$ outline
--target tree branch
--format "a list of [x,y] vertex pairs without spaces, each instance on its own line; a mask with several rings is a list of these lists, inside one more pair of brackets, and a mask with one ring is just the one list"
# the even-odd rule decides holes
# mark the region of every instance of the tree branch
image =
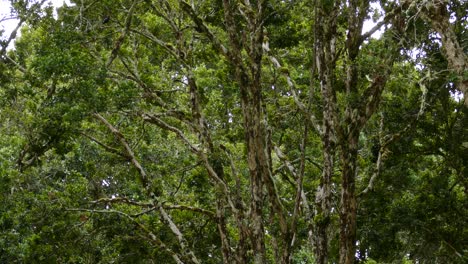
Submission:
[[154,115],[146,114],[142,114],[143,120],[156,125],[162,128],[170,131],[175,133],[189,148],[193,153],[198,154],[202,151],[190,141],[181,130],[168,124],[161,119]]
[[118,39],[117,39],[115,43],[114,48],[111,52],[111,55],[108,60],[106,64],[106,68],[110,68],[109,67],[115,59],[117,56],[122,44],[130,30],[133,14],[135,10],[136,6],[139,1],[140,0],[134,0],[128,12],[128,14],[125,21],[125,27]]
[[143,114],[142,116],[145,121],[149,122],[174,133],[186,144],[193,153],[200,157],[204,163],[206,170],[207,168],[208,173],[213,180],[220,185],[228,200],[230,207],[236,215],[238,211],[237,209],[232,201],[229,189],[224,180],[219,177],[211,165],[205,153],[200,149],[192,143],[188,139],[181,130],[168,124],[159,118],[153,115],[147,114]]
[[174,252],[170,249],[152,232],[139,222],[132,216],[123,212],[116,210],[100,210],[92,209],[72,208],[65,209],[65,211],[87,212],[91,213],[108,214],[110,213],[117,214],[126,218],[133,222],[136,226],[145,232],[149,237],[151,241],[157,245],[170,254],[176,262],[176,263],[183,264],[183,263],[177,253]]
[[6,41],[2,42],[2,48],[0,51],[0,56],[4,56],[5,53],[6,55],[6,50],[9,45],[10,45],[11,41],[12,41],[16,38],[17,32],[22,25],[25,21],[24,19],[20,19],[17,25],[14,30],[10,33],[10,35]]
[[169,210],[179,210],[190,211],[202,214],[207,216],[213,219],[216,218],[216,214],[213,212],[212,211],[201,208],[194,207],[185,205],[169,205],[163,204],[164,209]]
[[180,246],[183,252],[188,255],[188,256],[191,260],[194,263],[199,264],[200,262],[196,257],[191,249],[188,248],[188,243],[179,229],[172,220],[171,218],[164,209],[165,208],[161,207],[159,209],[160,215],[161,213],[162,220],[168,224],[171,230],[178,240]]
[[290,71],[284,67],[282,67],[280,63],[274,56],[270,55],[269,57],[274,66],[280,71],[283,76],[284,77],[285,77],[296,104],[301,111],[307,116],[307,120],[311,123],[314,129],[315,129],[320,136],[323,132],[318,123],[317,119],[314,114],[310,112],[306,106],[299,99],[295,90],[296,90],[296,86],[294,82],[291,78],[289,74]]
[[386,24],[397,15],[401,12],[401,9],[399,8],[394,8],[394,9],[386,14],[383,20],[374,25],[369,31],[361,35],[360,38],[359,42],[360,44],[371,36],[377,31],[384,25]]
[[96,118],[109,128],[113,134],[117,137],[123,147],[124,147],[126,154],[130,159],[135,168],[139,171],[140,179],[147,193],[150,197],[154,198],[154,194],[151,190],[149,184],[149,180],[146,172],[136,158],[134,153],[124,136],[121,132],[106,120],[103,116],[98,113],[95,113],[94,116]]
[[119,151],[119,150],[109,146],[101,142],[97,139],[92,136],[87,134],[83,132],[80,132],[80,134],[87,138],[96,143],[100,146],[102,147],[109,152],[117,155],[126,159],[130,159],[132,158]]
[[208,28],[204,23],[202,19],[198,16],[192,6],[182,0],[179,1],[179,2],[182,9],[192,20],[195,23],[196,29],[199,33],[204,33],[208,38],[215,48],[216,49],[222,54],[226,57],[229,57],[229,52],[226,47],[222,44]]

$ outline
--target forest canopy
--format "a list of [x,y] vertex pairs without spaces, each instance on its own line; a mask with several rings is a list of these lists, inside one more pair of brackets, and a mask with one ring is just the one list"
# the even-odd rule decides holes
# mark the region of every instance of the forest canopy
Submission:
[[468,2],[463,0],[346,0],[201,0],[76,0],[57,8],[43,0],[11,0],[11,11],[0,23],[16,18],[17,25],[12,32],[0,31],[0,263],[341,263],[468,263],[468,238],[467,166],[468,154]]

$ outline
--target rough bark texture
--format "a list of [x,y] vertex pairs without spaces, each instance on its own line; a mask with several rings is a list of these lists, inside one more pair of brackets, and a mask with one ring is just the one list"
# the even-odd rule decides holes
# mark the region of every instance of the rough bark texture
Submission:
[[333,7],[327,9],[323,5],[317,8],[317,14],[315,30],[315,34],[317,38],[315,41],[316,51],[316,63],[318,72],[323,103],[322,140],[323,149],[322,153],[323,157],[323,169],[319,187],[316,194],[316,199],[314,226],[315,233],[313,238],[314,250],[317,263],[328,263],[328,228],[330,223],[331,205],[331,180],[333,175],[335,147],[334,146],[334,123],[336,111],[336,97],[334,83],[335,60],[336,52],[335,48],[336,38],[336,20],[339,6],[335,3]]
[[[368,1],[351,0],[347,2],[348,8],[348,31],[346,39],[347,60],[345,89],[346,97],[349,98],[345,106],[344,120],[338,128],[340,150],[341,148],[340,158],[342,167],[341,180],[340,234],[339,264],[351,264],[355,262],[356,238],[356,222],[357,206],[355,192],[355,182],[359,135],[360,131],[374,111],[376,106],[373,102],[378,102],[382,90],[378,90],[377,94],[374,93],[375,89],[383,87],[371,87],[361,95],[358,88],[358,72],[356,60],[359,54],[360,48],[363,40],[361,34],[363,25],[369,6]],[[371,104],[372,109],[368,108]],[[364,110],[361,111],[361,105]]]
[[[263,51],[263,26],[265,14],[266,1],[256,1],[252,3],[246,1],[241,4],[233,1],[223,0],[224,23],[230,45],[225,47],[216,37],[198,16],[192,6],[183,1],[180,2],[182,8],[191,18],[195,24],[198,32],[204,34],[214,46],[232,67],[235,79],[239,87],[241,109],[242,107],[244,136],[246,145],[247,153],[246,157],[249,170],[250,207],[248,211],[244,209],[243,201],[239,194],[234,193],[235,203],[230,206],[235,216],[239,234],[235,260],[240,263],[245,263],[250,259],[247,255],[249,250],[253,250],[253,258],[255,263],[265,263],[266,259],[265,232],[265,219],[264,215],[265,205],[271,212],[270,216],[274,216],[272,224],[279,227],[281,239],[279,239],[283,252],[283,259],[289,259],[291,248],[284,246],[290,244],[287,240],[288,227],[281,203],[279,199],[271,173],[271,146],[268,142],[267,122],[262,104],[262,89],[261,78]],[[223,247],[224,262],[234,259],[226,255],[229,250]],[[219,232],[224,233],[222,225],[219,221]],[[269,199],[269,205],[265,200],[265,189]],[[222,242],[228,246],[227,238]],[[198,122],[201,128],[204,122]],[[219,218],[222,214],[218,208]],[[238,186],[240,179],[236,180]]]
[[[361,35],[363,24],[368,12],[369,6],[369,1],[350,0],[346,2],[346,13],[338,0],[333,4],[319,0],[316,21],[316,58],[322,96],[323,108],[323,123],[322,138],[324,165],[320,185],[316,194],[315,227],[314,249],[317,263],[328,263],[328,240],[327,231],[331,209],[331,179],[333,175],[335,149],[335,144],[340,147],[341,179],[340,221],[340,234],[339,263],[344,264],[355,263],[356,224],[357,204],[355,192],[355,181],[357,169],[358,145],[360,132],[368,120],[376,110],[389,72],[393,59],[385,60],[388,51],[383,51],[383,66],[375,71],[372,81],[364,91],[360,91],[359,86],[362,82],[359,79],[357,59],[365,36]],[[346,77],[343,90],[335,85],[337,57],[342,53],[335,52],[338,33],[337,28],[337,20],[338,16],[347,16],[347,29],[345,58],[342,58],[346,72]],[[343,92],[346,98],[343,105],[337,103],[336,92]]]
[[[267,182],[270,176],[270,167],[266,150],[266,139],[265,126],[261,123],[263,114],[261,106],[262,98],[260,78],[261,76],[261,62],[263,54],[262,45],[263,41],[262,16],[263,18],[264,1],[258,1],[256,6],[252,6],[247,2],[248,8],[256,10],[255,14],[248,12],[244,17],[248,25],[249,36],[241,44],[239,36],[238,24],[236,23],[234,14],[239,7],[227,0],[223,1],[225,19],[231,47],[229,56],[230,62],[234,66],[236,79],[239,85],[241,98],[241,104],[243,115],[243,122],[245,139],[247,146],[247,156],[250,178],[250,191],[251,195],[250,210],[250,218],[251,232],[250,239],[252,244],[255,263],[265,263],[266,259],[265,240],[264,219],[262,210],[264,205],[263,196],[264,183]],[[251,63],[244,64],[242,57],[242,47],[246,48]]]
[[468,58],[458,40],[452,25],[449,23],[450,15],[447,10],[447,1],[434,0],[430,5],[426,5],[427,8],[424,17],[431,23],[432,27],[441,37],[443,46],[442,46],[444,54],[449,64],[449,68],[455,72],[458,76],[458,79],[456,85],[459,90],[464,94],[464,105],[468,108],[468,78],[468,74],[466,74],[468,66]]
[[356,216],[357,208],[355,192],[355,185],[356,165],[359,133],[353,133],[348,136],[346,143],[342,144],[341,151],[342,172],[341,183],[342,187],[341,196],[340,223],[340,258],[339,263],[346,264],[354,263],[356,246],[355,247],[356,235]]
[[316,194],[316,208],[314,221],[316,226],[315,231],[315,251],[317,263],[328,263],[328,229],[330,224],[331,204],[331,180],[333,175],[334,163],[334,143],[330,140],[331,134],[330,129],[325,127],[325,133],[322,140],[323,146],[323,170],[319,187]]

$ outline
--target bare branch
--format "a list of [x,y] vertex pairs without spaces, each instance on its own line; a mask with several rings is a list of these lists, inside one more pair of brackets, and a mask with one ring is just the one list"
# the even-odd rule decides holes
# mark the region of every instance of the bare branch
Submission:
[[22,73],[26,73],[28,71],[16,61],[14,60],[9,56],[5,53],[4,55],[3,53],[3,57],[4,57],[9,61],[15,65]]
[[398,132],[391,135],[383,136],[384,127],[384,123],[383,116],[381,116],[379,131],[379,140],[380,146],[375,168],[367,186],[358,196],[364,195],[373,190],[375,180],[380,176],[384,162],[387,158],[390,153],[389,148],[390,144],[398,140],[404,134],[410,130],[416,124],[419,119],[425,112],[426,100],[427,90],[424,83],[428,76],[426,76],[419,81],[422,92],[420,102],[421,100],[419,111],[415,118],[404,128]]
[[198,154],[202,151],[190,141],[181,130],[168,124],[156,116],[154,115],[147,114],[143,114],[142,116],[144,120],[150,123],[155,124],[162,128],[173,132],[188,146],[189,146],[190,150],[196,154]]
[[192,143],[190,141],[181,130],[168,124],[159,118],[153,115],[147,114],[143,114],[142,116],[144,120],[150,123],[157,125],[162,128],[170,131],[175,133],[189,148],[193,153],[200,157],[204,164],[210,176],[215,182],[221,186],[223,191],[227,198],[230,206],[234,213],[238,213],[237,209],[232,201],[228,186],[226,184],[217,174],[213,168],[208,160],[208,158],[204,152]]
[[282,152],[276,145],[274,148],[275,152],[279,158],[284,164],[288,169],[293,176],[296,181],[298,177],[298,176],[296,168],[294,167]]
[[175,58],[179,60],[185,66],[187,66],[187,64],[176,52],[175,48],[171,45],[159,39],[150,32],[146,30],[140,31],[141,30],[132,29],[131,31],[140,35],[144,37],[153,42],[159,46],[163,48],[171,55]]
[[[138,206],[141,207],[148,207],[152,209],[153,210],[155,209],[153,203],[144,202],[140,202],[128,199],[127,197],[116,197],[112,198],[101,198],[97,200],[89,202],[92,204],[99,204],[116,203],[120,203]],[[211,218],[215,218],[215,213],[211,211],[201,208],[194,207],[185,205],[169,205],[164,203],[161,205],[164,209],[169,210],[182,210],[195,212],[200,213],[206,215]],[[137,216],[141,214],[140,212],[139,214],[133,216]],[[146,211],[143,213],[147,213]]]
[[[299,176],[296,169],[282,152],[276,145],[274,148],[275,152],[279,158],[284,164],[284,165],[289,171],[294,178],[297,184],[299,177]],[[309,213],[310,209],[309,204],[308,204],[305,192],[303,191],[302,187],[298,188],[299,186],[296,185],[296,191],[300,193],[300,198],[296,198],[296,203],[300,204],[301,200],[300,200],[301,198],[303,202],[303,206],[307,213],[308,211]],[[302,181],[300,181],[301,186],[302,185]]]
[[115,197],[113,198],[101,198],[97,200],[96,200],[89,202],[93,204],[108,203],[122,203],[139,206],[144,207],[150,207],[154,205],[151,203],[144,203],[131,200],[126,197]]
[[[125,138],[122,133],[108,122],[104,117],[97,113],[93,115],[110,129],[112,132],[119,140],[124,147],[128,156],[131,157],[131,162],[139,172],[142,182],[146,191],[151,198],[156,199],[156,198],[150,188],[147,175],[145,171],[141,165],[136,158],[133,152]],[[194,263],[199,263],[193,252],[187,246],[188,244],[179,229],[176,225],[172,220],[163,207],[159,206],[159,211],[163,221],[168,224],[170,228],[174,235],[178,238],[179,244],[185,253],[188,254],[191,259]],[[116,211],[116,213],[119,213],[127,217],[130,215],[120,212]]]
[[380,146],[378,154],[377,162],[376,163],[376,167],[369,181],[368,185],[358,196],[364,195],[370,191],[373,190],[374,186],[374,182],[381,172],[384,160],[387,155],[384,155],[387,149],[387,145],[386,145],[381,144],[385,142],[383,142],[382,132],[383,134],[384,125],[383,116],[381,116],[380,124],[379,129],[379,142]]

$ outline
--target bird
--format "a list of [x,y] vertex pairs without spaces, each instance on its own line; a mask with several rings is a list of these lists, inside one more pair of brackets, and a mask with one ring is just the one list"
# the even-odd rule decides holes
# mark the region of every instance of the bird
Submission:
[[102,21],[102,24],[105,24],[109,22],[110,20],[110,16],[106,16]]

